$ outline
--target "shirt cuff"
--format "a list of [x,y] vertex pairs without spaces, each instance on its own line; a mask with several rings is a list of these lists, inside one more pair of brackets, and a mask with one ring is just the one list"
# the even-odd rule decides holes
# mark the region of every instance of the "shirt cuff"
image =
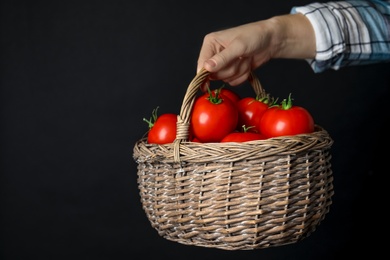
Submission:
[[343,40],[343,33],[340,29],[340,25],[338,19],[326,5],[319,3],[315,3],[304,6],[292,8],[291,13],[301,13],[306,16],[312,25],[315,33],[316,45],[316,55],[314,59],[309,59],[307,60],[315,72],[321,72],[330,68],[337,69],[341,66],[339,63],[334,61],[336,57],[342,56],[345,50],[346,46]]

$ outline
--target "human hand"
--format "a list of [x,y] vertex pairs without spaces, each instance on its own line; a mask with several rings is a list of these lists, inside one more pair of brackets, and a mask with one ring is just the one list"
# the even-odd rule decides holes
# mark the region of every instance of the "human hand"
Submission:
[[271,32],[265,22],[256,22],[216,32],[209,33],[205,36],[198,60],[197,72],[203,67],[210,72],[210,80],[221,80],[232,86],[235,86],[245,81],[248,77],[251,71],[267,61],[271,58]]
[[220,31],[210,33],[205,36],[198,59],[197,68],[197,73],[203,68],[210,72],[209,80],[221,80],[232,86],[236,86],[244,82],[252,71],[273,58],[298,58],[303,59],[315,57],[315,35],[310,23],[307,18],[300,14],[289,14],[271,18],[266,20],[250,23]]

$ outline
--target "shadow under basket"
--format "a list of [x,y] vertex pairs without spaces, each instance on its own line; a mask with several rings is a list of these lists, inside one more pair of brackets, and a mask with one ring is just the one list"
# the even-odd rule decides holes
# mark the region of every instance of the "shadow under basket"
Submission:
[[[133,150],[133,158],[137,162],[138,184],[142,206],[152,226],[163,238],[183,244],[228,250],[249,250],[279,246],[297,242],[313,233],[329,211],[334,193],[330,150],[333,142],[326,130],[316,124],[314,133],[288,136],[238,143],[200,143],[187,141],[191,109],[199,87],[207,78],[208,72],[202,69],[189,84],[178,118],[176,139],[173,143],[162,145],[148,144],[145,137],[137,141]],[[266,95],[254,73],[248,79],[257,95]]]

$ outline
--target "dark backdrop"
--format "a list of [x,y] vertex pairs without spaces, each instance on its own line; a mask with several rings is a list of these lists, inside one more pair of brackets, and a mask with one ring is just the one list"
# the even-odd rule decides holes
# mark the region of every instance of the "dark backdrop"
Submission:
[[385,209],[386,189],[384,178],[389,172],[387,159],[389,146],[388,131],[384,123],[388,122],[389,64],[355,67],[315,74],[305,61],[285,60],[274,60],[256,71],[265,89],[276,97],[286,97],[290,92],[298,104],[310,109],[317,123],[328,130],[334,140],[332,163],[335,191],[330,212],[314,233],[302,241],[291,245],[248,251],[229,251],[182,245],[162,238],[150,225],[143,211],[138,193],[136,165],[132,158],[133,145],[148,129],[142,118],[150,116],[152,109],[159,105],[161,112],[178,112],[186,89],[195,74],[197,57],[203,37],[208,32],[288,12],[292,6],[306,4],[310,1],[208,1],[74,1],[65,1],[1,1],[0,11],[1,97],[0,257],[7,260],[20,259],[140,259],[153,256],[162,259],[335,259],[345,254],[377,252],[382,249],[383,241],[377,234],[387,230]]

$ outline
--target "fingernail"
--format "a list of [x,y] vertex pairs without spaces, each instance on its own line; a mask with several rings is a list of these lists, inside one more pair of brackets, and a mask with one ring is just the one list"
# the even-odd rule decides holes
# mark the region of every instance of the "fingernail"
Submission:
[[211,67],[212,68],[213,68],[217,65],[215,61],[216,60],[211,59],[209,61],[208,59],[205,63]]

